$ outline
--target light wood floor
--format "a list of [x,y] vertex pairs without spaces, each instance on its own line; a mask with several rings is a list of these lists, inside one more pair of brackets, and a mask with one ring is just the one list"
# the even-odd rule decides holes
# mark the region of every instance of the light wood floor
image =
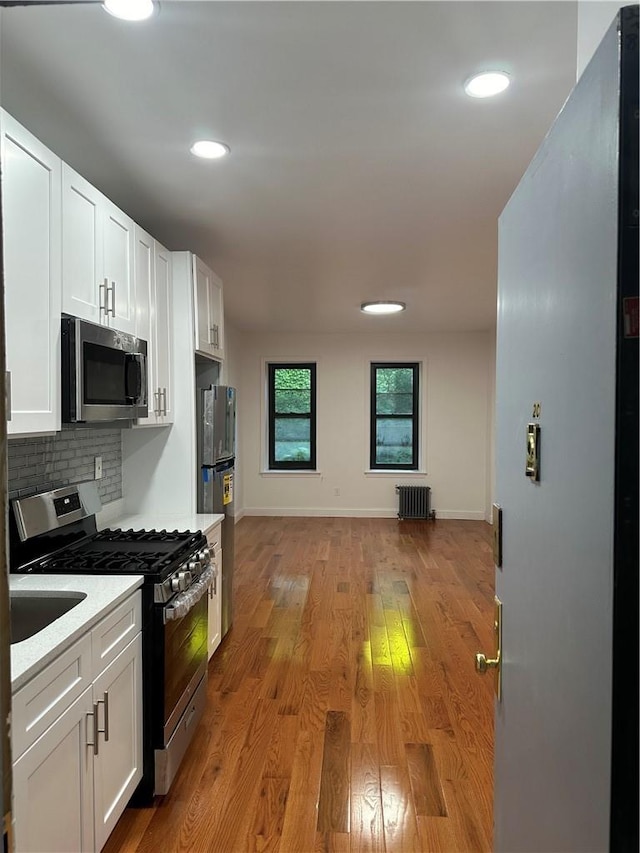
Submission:
[[481,522],[372,519],[244,518],[236,527],[235,624],[210,663],[209,706],[170,793],[148,809],[126,811],[105,848],[106,853],[167,851],[309,853],[313,851],[491,851],[492,841],[493,700],[491,679],[474,673],[474,652],[492,650],[493,569],[489,526]]

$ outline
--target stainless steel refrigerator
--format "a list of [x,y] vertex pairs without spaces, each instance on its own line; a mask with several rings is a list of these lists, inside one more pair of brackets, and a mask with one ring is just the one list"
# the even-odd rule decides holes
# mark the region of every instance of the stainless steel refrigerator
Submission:
[[232,624],[233,616],[234,520],[234,482],[236,415],[236,389],[228,386],[214,385],[207,389],[200,389],[197,397],[198,493],[197,507],[199,513],[222,513],[224,517],[221,528],[222,564],[222,636],[226,634]]

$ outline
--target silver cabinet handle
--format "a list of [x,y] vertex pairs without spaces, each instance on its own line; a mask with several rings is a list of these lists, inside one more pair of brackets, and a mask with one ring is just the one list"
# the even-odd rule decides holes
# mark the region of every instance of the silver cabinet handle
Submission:
[[109,313],[108,304],[108,281],[105,276],[104,282],[99,285],[100,300],[99,298],[100,305],[99,309],[101,314],[103,311],[106,317]]
[[111,313],[111,316],[115,318],[116,314],[116,282],[112,280],[111,287],[107,289],[111,291],[111,308],[107,309],[107,313]]
[[93,711],[87,713],[87,717],[93,717],[93,742],[86,745],[93,747],[93,755],[97,757],[99,750],[98,731],[98,705],[93,702]]
[[153,392],[154,401],[153,414],[156,415],[161,415],[160,402],[160,388]]
[[162,409],[161,414],[165,416],[167,415],[167,394],[166,387],[161,389]]
[[103,695],[103,699],[98,701],[95,705],[96,711],[96,725],[97,723],[97,709],[101,703],[104,707],[104,729],[97,728],[97,732],[105,735],[105,742],[109,742],[109,696],[108,691],[105,691]]
[[12,414],[11,386],[11,372],[6,370],[5,377],[5,398],[6,420],[11,422]]

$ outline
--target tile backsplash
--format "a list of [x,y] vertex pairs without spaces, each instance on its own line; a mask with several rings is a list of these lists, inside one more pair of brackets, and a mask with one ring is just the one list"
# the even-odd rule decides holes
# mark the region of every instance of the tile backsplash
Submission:
[[121,430],[116,428],[102,429],[85,429],[69,428],[50,436],[8,440],[8,483],[9,499],[21,497],[74,483],[94,479],[94,460],[96,456],[102,456],[103,477],[96,481],[100,498],[104,504],[120,499],[122,495],[122,457]]

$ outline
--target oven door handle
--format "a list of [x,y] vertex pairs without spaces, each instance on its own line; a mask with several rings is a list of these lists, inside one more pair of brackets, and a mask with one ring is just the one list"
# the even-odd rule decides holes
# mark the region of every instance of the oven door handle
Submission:
[[202,573],[196,582],[189,589],[178,595],[167,604],[163,609],[163,623],[183,618],[198,602],[207,592],[213,580],[214,574],[212,567],[208,566]]

